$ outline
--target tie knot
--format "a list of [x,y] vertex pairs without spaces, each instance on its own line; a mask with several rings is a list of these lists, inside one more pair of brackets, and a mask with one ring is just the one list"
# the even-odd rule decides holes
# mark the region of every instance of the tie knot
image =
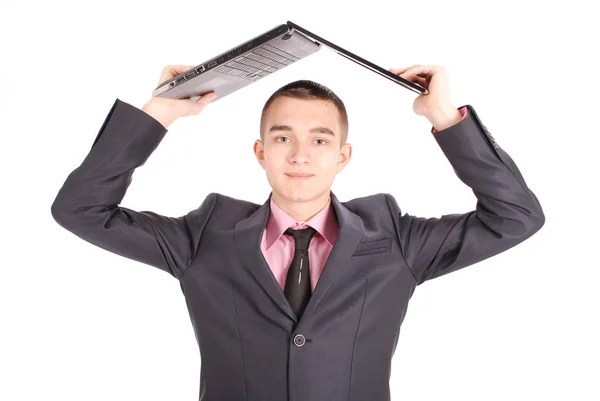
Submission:
[[283,233],[293,236],[295,240],[295,250],[307,250],[310,242],[316,231],[313,227],[310,227],[302,229],[294,230],[289,228]]

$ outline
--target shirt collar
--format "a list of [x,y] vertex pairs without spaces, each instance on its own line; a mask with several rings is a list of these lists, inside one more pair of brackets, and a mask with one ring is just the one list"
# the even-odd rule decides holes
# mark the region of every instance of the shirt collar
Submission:
[[306,222],[297,221],[283,210],[276,204],[271,195],[270,206],[270,211],[266,226],[266,248],[268,251],[271,247],[288,228],[298,225],[305,225],[313,228],[333,246],[338,229],[338,224],[332,209],[331,198],[322,210]]

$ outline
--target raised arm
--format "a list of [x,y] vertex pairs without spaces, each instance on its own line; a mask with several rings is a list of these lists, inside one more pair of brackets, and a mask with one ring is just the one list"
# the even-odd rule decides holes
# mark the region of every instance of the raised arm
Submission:
[[462,182],[471,187],[477,199],[475,210],[467,213],[443,215],[439,218],[418,217],[402,212],[392,197],[388,195],[388,204],[397,219],[397,232],[405,259],[419,284],[473,264],[500,253],[524,241],[535,233],[544,225],[545,217],[538,199],[528,186],[513,160],[498,144],[480,120],[472,106],[466,104],[467,112],[465,118],[456,124],[439,131],[432,129],[432,134]]
[[[149,211],[137,211],[120,206],[136,168],[143,165],[165,136],[169,124],[179,117],[199,113],[215,96],[211,94],[196,101],[181,99],[151,99],[142,110],[120,100],[116,100],[101,127],[89,153],[80,166],[71,172],[60,189],[51,207],[52,216],[59,225],[88,242],[116,254],[162,269],[178,279],[191,261],[197,248],[201,234],[216,202],[216,194],[209,194],[200,207],[181,217],[168,217]],[[168,66],[163,71],[161,81],[187,66]]]
[[110,111],[89,153],[81,165],[69,174],[51,207],[51,213],[58,224],[79,237],[103,249],[140,262],[157,267],[178,278],[193,257],[197,239],[190,234],[188,223],[189,218],[206,221],[214,204],[214,198],[208,197],[199,209],[180,217],[167,217],[148,211],[138,212],[119,205],[124,197],[135,169],[143,164],[158,145],[167,131],[160,123],[140,109],[117,99]]

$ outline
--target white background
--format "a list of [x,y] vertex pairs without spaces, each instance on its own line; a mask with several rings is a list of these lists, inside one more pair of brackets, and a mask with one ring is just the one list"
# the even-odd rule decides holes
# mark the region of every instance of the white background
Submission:
[[[392,400],[598,400],[600,371],[598,190],[599,80],[597,14],[592,12],[592,2],[432,2],[258,2],[208,1],[138,2],[131,1],[2,3],[1,122],[2,223],[0,297],[0,400],[197,400],[201,360],[179,283],[165,272],[99,249],[60,227],[51,217],[50,206],[68,174],[82,163],[116,97],[141,109],[155,87],[166,64],[196,65],[289,19],[384,68],[419,64],[442,64],[449,70],[452,101],[457,106],[471,104],[501,147],[511,155],[544,208],[547,224],[529,240],[492,258],[418,286],[410,304],[394,357],[391,380]],[[263,204],[271,188],[251,149],[259,134],[260,111],[270,94],[288,82],[306,77],[327,86],[340,96],[348,109],[353,158],[331,188],[342,201],[382,192],[393,194],[404,212],[429,217],[474,210],[476,199],[471,190],[460,181],[430,133],[430,123],[411,109],[415,94],[325,48],[319,52],[207,107],[200,115],[177,120],[146,164],[138,169],[121,206],[177,217],[199,206],[210,191]]]

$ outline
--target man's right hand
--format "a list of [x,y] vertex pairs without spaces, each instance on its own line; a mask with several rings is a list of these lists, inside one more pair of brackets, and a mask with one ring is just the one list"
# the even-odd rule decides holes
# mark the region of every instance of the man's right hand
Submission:
[[[161,97],[153,97],[143,106],[142,110],[157,120],[166,128],[178,118],[181,117],[198,114],[217,96],[215,92],[208,92],[195,101],[188,99],[177,99]],[[194,67],[195,66],[175,65],[168,65],[163,70],[159,80],[159,84],[174,77],[179,74]]]

